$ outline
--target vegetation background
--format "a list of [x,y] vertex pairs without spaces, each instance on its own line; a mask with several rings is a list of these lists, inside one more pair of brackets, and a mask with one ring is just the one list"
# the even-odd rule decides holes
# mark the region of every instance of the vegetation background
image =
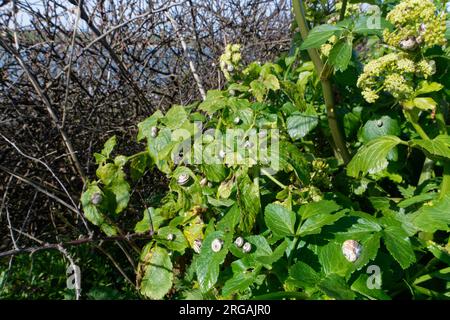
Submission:
[[[194,62],[199,81],[205,90],[224,87],[225,80],[219,68],[219,58],[227,43],[241,43],[244,50],[243,59],[247,62],[256,60],[269,61],[289,49],[292,42],[290,0],[189,0],[185,1],[109,0],[23,0],[15,1],[1,0],[0,5],[0,254],[14,248],[76,239],[86,231],[77,213],[83,178],[95,176],[95,164],[92,154],[101,150],[104,142],[114,134],[121,143],[119,152],[131,153],[139,147],[135,142],[137,124],[158,108],[163,110],[173,104],[187,104],[202,98],[188,63]],[[73,290],[66,290],[66,274],[67,261],[60,252],[44,251],[28,255],[0,258],[0,298],[61,298],[73,294]],[[119,242],[77,246],[73,254],[90,273],[83,276],[83,292],[87,298],[116,298],[137,297],[132,285],[122,275],[134,276],[133,266],[126,259],[130,248]],[[155,170],[133,187],[133,193],[156,197],[166,189],[165,177]],[[142,202],[131,203],[126,215],[134,222],[142,213]],[[68,210],[63,203],[70,203],[76,210]],[[187,51],[183,50],[181,39],[187,46]],[[20,61],[14,56],[20,52]]]

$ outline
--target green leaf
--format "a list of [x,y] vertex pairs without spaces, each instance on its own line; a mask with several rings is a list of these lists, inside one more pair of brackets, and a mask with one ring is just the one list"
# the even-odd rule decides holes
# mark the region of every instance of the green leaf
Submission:
[[[389,28],[390,24],[389,22],[380,16],[374,15],[369,16],[365,16],[361,15],[356,19],[354,27],[352,31],[357,34],[366,35],[375,35],[382,36],[382,33],[385,28]],[[382,22],[379,25],[378,22]]]
[[258,80],[255,80],[250,83],[250,85],[252,93],[259,103],[264,101],[265,94],[266,96],[267,90],[265,85],[262,81]]
[[414,214],[413,223],[418,229],[427,232],[433,233],[438,230],[450,231],[450,216],[449,212],[450,204],[450,196],[446,195],[441,199],[436,201],[431,205],[424,205],[418,212]]
[[449,40],[450,40],[450,20],[448,20],[446,21],[446,25],[445,38]]
[[277,236],[281,237],[290,236],[294,235],[294,227],[296,218],[295,213],[289,210],[280,204],[275,204],[273,203],[266,206],[265,211],[265,221],[268,228]]
[[307,37],[300,47],[301,50],[312,48],[318,48],[328,40],[331,36],[339,34],[342,30],[342,28],[333,25],[327,24],[323,24],[312,29],[309,33]]
[[110,163],[108,163],[104,165],[100,165],[96,171],[96,173],[97,177],[101,180],[103,184],[108,185],[109,185],[116,179],[118,174],[120,170],[119,167],[114,164]]
[[433,110],[435,109],[437,105],[436,101],[432,98],[428,97],[418,97],[420,98],[416,98],[413,100],[414,106],[422,110]]
[[156,127],[157,123],[158,123],[158,119],[162,118],[163,116],[162,112],[158,109],[154,114],[138,124],[138,130],[137,141],[141,141],[142,139],[151,137],[151,135],[152,127]]
[[[88,187],[81,197],[81,202],[86,219],[95,225],[100,227],[104,233],[108,236],[113,236],[117,235],[118,231],[115,227],[108,224],[103,213],[99,209],[97,206],[92,203],[93,195],[100,195],[103,199],[105,196],[101,189],[95,184],[89,184]],[[98,206],[102,204],[103,200]]]
[[361,136],[364,143],[367,143],[374,139],[388,135],[394,136],[398,136],[401,131],[398,119],[385,115],[378,118],[367,121],[362,129]]
[[241,213],[237,204],[234,204],[228,211],[222,219],[218,222],[216,226],[217,230],[221,230],[221,231],[234,233],[235,228],[239,222],[241,217]]
[[248,233],[252,230],[256,220],[256,217],[260,211],[261,206],[260,199],[260,191],[257,185],[254,184],[246,174],[244,177],[238,177],[238,185],[239,193],[238,202],[241,210],[242,210],[240,223],[239,226],[243,232]]
[[235,293],[241,292],[249,288],[253,283],[256,279],[256,274],[253,272],[247,272],[243,273],[238,273],[233,275],[233,277],[226,281],[222,289],[222,295],[226,297],[231,295]]
[[277,77],[276,76],[272,74],[269,74],[265,76],[263,82],[264,86],[269,90],[273,90],[275,91],[280,89],[280,84]]
[[409,238],[407,233],[401,227],[397,226],[389,226],[383,230],[383,234],[384,242],[388,250],[394,258],[400,265],[403,269],[407,269],[410,265],[416,261],[415,255]]
[[287,118],[287,129],[290,136],[294,141],[298,140],[304,137],[309,133],[315,128],[317,127],[318,123],[318,116],[316,115],[303,113],[301,114],[297,112]]
[[130,171],[131,179],[136,182],[138,180],[143,176],[145,172],[151,161],[150,157],[149,157],[148,153],[143,153],[133,158],[130,163]]
[[396,146],[402,142],[402,140],[395,136],[383,136],[385,137],[380,137],[373,140],[361,148],[348,165],[347,170],[347,175],[357,178],[360,173],[366,174],[367,173],[375,174],[385,169],[388,165],[387,157],[390,151]]
[[161,123],[162,122],[169,128],[173,130],[176,129],[180,128],[185,121],[186,121],[188,117],[186,112],[185,107],[178,105],[173,105],[166,114],[165,117],[161,119]]
[[283,257],[287,248],[289,244],[287,241],[283,241],[273,252],[274,253],[267,255],[263,256],[259,256],[255,259],[259,262],[263,264],[271,266],[274,263]]
[[199,105],[198,109],[207,113],[211,115],[220,110],[226,107],[227,103],[227,99],[225,96],[223,91],[217,90],[210,90],[207,92],[207,96],[205,100]]
[[334,45],[329,54],[328,60],[331,65],[335,67],[336,70],[345,71],[349,64],[352,57],[352,39],[341,39]]
[[308,218],[321,213],[324,214],[330,214],[339,210],[341,207],[335,202],[331,200],[322,200],[318,202],[313,202],[306,204],[302,205],[299,210],[298,213],[302,218],[304,220]]
[[332,224],[344,216],[346,211],[342,210],[334,214],[331,214],[327,212],[316,214],[307,219],[300,226],[297,231],[297,235],[303,236],[320,233],[322,227],[326,225],[330,225]]
[[[204,240],[201,249],[201,251],[196,263],[196,272],[200,287],[203,292],[207,292],[214,286],[218,279],[219,274],[220,266],[223,263],[228,252],[228,248],[231,240],[225,237],[225,233],[221,231],[216,231],[209,234]],[[220,239],[224,241],[222,248],[219,252],[214,252],[211,248],[211,243],[216,239]]]
[[111,153],[115,146],[117,142],[116,136],[113,136],[107,140],[104,145],[104,147],[101,152],[101,154],[107,158],[109,158]]
[[419,85],[417,90],[415,91],[415,95],[428,94],[428,93],[440,91],[444,87],[442,84],[435,82],[421,81]]
[[313,287],[319,282],[321,278],[319,274],[312,268],[307,264],[301,261],[299,261],[289,268],[289,276],[294,280],[295,284],[302,288]]
[[332,274],[337,274],[344,277],[351,273],[354,269],[353,263],[349,262],[344,256],[342,252],[342,243],[335,241],[330,241],[325,245],[318,248],[318,258],[320,263],[322,267],[323,272],[327,275]]
[[[181,252],[179,253],[184,254],[185,249],[188,247],[188,243],[185,237],[181,231],[177,228],[172,226],[167,226],[159,229],[158,231],[158,235],[160,238],[156,241],[161,244],[162,244],[167,248],[171,250]],[[173,235],[173,240],[168,240],[167,238],[169,234]]]
[[134,230],[137,233],[142,233],[151,231],[152,226],[153,228],[152,232],[158,230],[160,225],[166,220],[160,213],[161,209],[156,209],[156,210],[152,207],[148,208],[143,211],[143,216],[142,220],[136,223]]
[[224,165],[218,164],[210,164],[206,165],[206,164],[202,166],[203,172],[208,180],[214,182],[220,182],[224,180],[227,176],[228,175],[228,171]]
[[419,139],[413,140],[409,143],[413,147],[419,148],[424,151],[429,155],[450,158],[450,137],[445,135],[438,135],[435,139],[431,140],[425,140]]
[[449,250],[445,247],[439,246],[439,245],[432,241],[428,241],[427,243],[427,247],[430,252],[438,259],[446,263],[446,264],[450,266],[450,254]]
[[355,294],[350,289],[346,283],[345,279],[335,274],[330,274],[325,278],[318,283],[317,287],[324,293],[328,296],[335,299],[340,300],[351,300],[355,298]]
[[123,176],[123,172],[119,173],[114,181],[113,179],[112,184],[105,186],[105,190],[111,191],[114,195],[116,204],[115,213],[119,213],[123,211],[127,207],[130,197],[130,186]]
[[359,293],[359,294],[363,295],[372,300],[391,300],[391,297],[386,294],[383,290],[374,288],[370,289],[367,283],[369,276],[368,274],[361,274],[353,283],[351,286],[352,290]]
[[161,299],[168,293],[172,286],[173,276],[172,268],[173,268],[170,257],[165,249],[155,246],[145,255],[144,260],[145,258],[144,266],[145,270],[140,285],[140,293],[145,296],[152,299]]

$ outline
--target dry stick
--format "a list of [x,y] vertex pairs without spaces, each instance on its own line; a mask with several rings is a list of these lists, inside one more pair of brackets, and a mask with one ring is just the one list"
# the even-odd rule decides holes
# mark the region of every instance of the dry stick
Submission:
[[[342,157],[344,164],[350,163],[351,157],[346,145],[344,135],[337,120],[337,116],[335,110],[335,105],[334,96],[330,80],[329,81],[330,72],[329,74],[330,68],[327,64],[324,64],[317,50],[315,49],[307,49],[308,53],[320,78],[323,94],[325,105],[326,105],[328,122],[337,153]],[[307,37],[309,32],[309,28],[304,17],[303,0],[293,0],[293,6],[295,18],[299,26],[302,39],[305,40]]]
[[112,255],[105,250],[99,245],[100,246],[95,246],[95,248],[102,252],[113,264],[115,267],[128,282],[135,288],[136,288],[136,284],[131,280],[120,266],[116,260],[112,257]]
[[[151,105],[145,95],[142,91],[136,84],[133,80],[132,77],[125,66],[123,62],[117,55],[108,43],[104,37],[101,38],[102,34],[93,23],[93,22],[89,17],[87,13],[82,5],[79,5],[81,18],[89,27],[94,33],[98,37],[101,44],[108,52],[111,57],[119,68],[120,72],[123,77],[128,83],[132,88],[139,98],[144,102],[147,107]],[[78,5],[77,0],[70,0],[68,1],[74,5]]]
[[19,53],[7,43],[0,36],[0,45],[15,58],[27,76],[32,85],[36,92],[39,96],[44,104],[49,115],[53,123],[57,128],[70,155],[71,160],[84,183],[86,182],[86,177],[77,157],[70,140],[67,134],[63,128],[59,124],[59,120],[56,114],[53,109],[49,99],[43,90],[36,77],[32,72],[26,65]]
[[6,172],[17,179],[32,186],[33,187],[38,191],[44,194],[53,199],[67,208],[78,215],[79,211],[76,207],[74,207],[55,195],[49,192],[32,181],[21,175],[13,172],[1,165],[0,166],[0,170],[2,170]]
[[64,127],[65,123],[67,104],[69,92],[70,78],[71,68],[73,57],[75,42],[80,16],[80,9],[78,6],[77,10],[77,14],[75,22],[75,24],[71,41],[70,49],[70,53],[69,57],[67,74],[66,79],[66,87],[64,100],[63,107],[63,113],[61,123],[61,127]]
[[131,240],[146,239],[150,239],[153,237],[148,233],[134,233],[136,234],[131,234],[101,238],[87,237],[74,240],[63,243],[45,243],[40,246],[35,246],[29,247],[10,250],[8,251],[0,252],[0,258],[26,253],[33,253],[44,250],[58,249],[58,246],[74,246],[92,243],[99,242],[104,242],[125,240],[129,241]]
[[148,15],[157,13],[165,11],[172,7],[177,6],[183,4],[181,3],[174,3],[169,5],[168,5],[163,8],[147,12],[129,19],[113,27],[95,39],[91,41],[88,45],[83,48],[83,51],[88,49],[94,44],[104,38],[111,33],[116,30],[138,19],[147,17]]
[[[43,161],[39,159],[33,157],[26,154],[22,151],[11,141],[7,138],[1,134],[0,135],[0,136],[5,140],[20,154],[26,158],[39,163],[43,165],[51,174],[61,187],[62,189],[69,199],[73,207],[76,208],[77,206],[75,202],[64,185],[49,166]],[[80,211],[78,211],[77,215],[81,218],[85,227],[89,233],[91,232],[88,225]]]
[[[76,266],[73,259],[72,258],[67,251],[62,245],[58,244],[55,249],[62,253],[69,261],[73,269]],[[80,299],[81,291],[81,287],[80,287],[77,285],[82,283],[78,277],[81,276],[75,270],[74,274],[75,280],[76,287],[75,285],[76,300],[78,300]]]
[[191,71],[198,87],[201,96],[204,101],[206,98],[206,93],[196,69],[195,65],[192,60],[189,56],[189,54],[186,43],[183,36],[177,23],[168,12],[165,12],[166,17],[169,19],[181,43],[183,51],[187,60],[188,60]]

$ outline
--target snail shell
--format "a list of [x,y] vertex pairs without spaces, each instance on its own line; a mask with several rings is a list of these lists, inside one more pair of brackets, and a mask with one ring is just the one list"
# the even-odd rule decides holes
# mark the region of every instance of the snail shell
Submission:
[[193,246],[193,250],[198,254],[199,254],[202,246],[202,241],[198,239],[197,238],[194,242]]
[[226,154],[225,155],[225,151],[224,150],[220,150],[219,153],[219,157],[222,159],[224,159]]
[[238,117],[236,117],[233,122],[234,122],[234,124],[238,125],[241,121],[242,120]]
[[182,186],[186,184],[190,179],[190,176],[188,174],[184,173],[179,175],[177,181],[180,186]]
[[102,201],[102,196],[100,192],[96,192],[92,195],[91,202],[92,204],[97,205]]
[[244,253],[249,253],[251,251],[252,247],[250,243],[248,242],[247,242],[243,245],[242,249]]
[[414,50],[417,46],[418,44],[415,37],[413,36],[411,36],[406,39],[401,41],[399,45],[401,49],[406,50]]
[[242,247],[244,243],[244,239],[242,237],[238,237],[237,239],[236,237],[234,244],[238,247]]
[[170,233],[169,233],[166,238],[168,241],[173,241],[175,237],[174,234]]
[[200,181],[200,185],[202,186],[206,186],[208,182],[207,178],[206,177],[204,178]]
[[158,133],[158,128],[156,127],[152,127],[151,130],[151,135],[154,139],[157,135]]
[[218,240],[217,238],[212,241],[211,246],[212,251],[217,253],[218,252],[222,249],[222,247],[223,241],[219,239]]
[[362,250],[362,246],[357,241],[353,240],[345,240],[342,246],[342,252],[345,258],[350,262],[354,262],[360,257]]

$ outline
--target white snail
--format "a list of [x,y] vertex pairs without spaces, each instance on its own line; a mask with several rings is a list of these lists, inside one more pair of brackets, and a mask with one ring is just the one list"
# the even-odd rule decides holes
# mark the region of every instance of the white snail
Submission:
[[244,253],[247,253],[251,251],[252,247],[250,243],[248,242],[247,242],[243,245],[242,249]]
[[188,174],[184,173],[179,175],[177,180],[178,184],[182,186],[186,184],[189,180],[190,178]]
[[360,257],[362,250],[362,246],[357,241],[353,240],[345,240],[342,246],[342,252],[345,258],[350,262],[354,262]]
[[417,46],[418,44],[415,37],[411,36],[406,39],[401,41],[399,45],[403,50],[414,50]]
[[234,244],[238,247],[242,247],[244,243],[244,239],[242,237],[238,237],[237,239],[236,237]]
[[194,239],[193,250],[198,254],[199,254],[202,246],[202,241],[198,239],[196,239],[195,241]]
[[151,130],[151,135],[154,139],[157,135],[158,133],[158,128],[156,127],[152,127]]
[[92,204],[97,205],[102,201],[102,195],[98,192],[97,192],[93,194],[91,200]]
[[219,153],[219,157],[222,159],[224,159],[226,154],[225,155],[225,151],[224,150],[220,150]]
[[219,239],[218,240],[217,238],[212,241],[211,246],[212,251],[217,253],[218,252],[222,249],[222,247],[223,241]]
[[168,241],[173,241],[175,236],[173,235],[175,234],[169,233],[166,238]]
[[238,125],[240,123],[241,119],[238,117],[236,117],[233,122],[234,122],[234,124]]
[[208,182],[207,178],[206,177],[204,178],[200,181],[200,185],[202,186],[206,186]]
[[248,141],[247,140],[244,144],[244,148],[248,149],[253,148],[254,144],[252,142]]

